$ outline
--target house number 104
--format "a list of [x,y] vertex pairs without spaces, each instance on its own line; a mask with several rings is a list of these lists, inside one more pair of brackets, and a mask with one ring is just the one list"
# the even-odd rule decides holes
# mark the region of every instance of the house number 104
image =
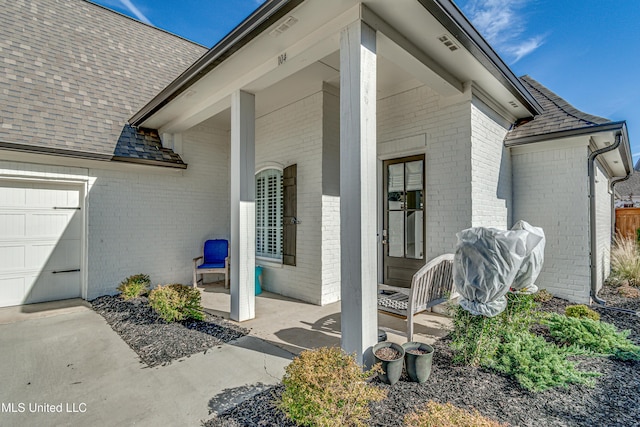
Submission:
[[279,66],[285,63],[287,59],[287,56],[286,52],[281,54],[278,57],[278,66]]

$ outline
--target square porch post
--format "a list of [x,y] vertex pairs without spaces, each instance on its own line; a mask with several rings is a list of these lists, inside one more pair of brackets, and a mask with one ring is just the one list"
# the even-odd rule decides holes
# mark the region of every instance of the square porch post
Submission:
[[230,286],[231,300],[230,319],[237,321],[243,321],[255,318],[255,136],[255,95],[240,90],[233,93],[231,99],[231,141],[230,214],[231,237],[230,252]]
[[369,348],[377,343],[377,303],[376,184],[376,32],[364,22],[358,21],[342,29],[340,41],[340,188],[341,276],[341,310],[342,348],[349,353],[355,353],[358,362],[370,366],[373,358]]

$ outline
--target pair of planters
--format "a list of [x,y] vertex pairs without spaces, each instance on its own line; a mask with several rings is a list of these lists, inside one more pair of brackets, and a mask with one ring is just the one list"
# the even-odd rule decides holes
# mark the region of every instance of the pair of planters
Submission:
[[[416,342],[407,342],[401,346],[397,344],[389,342],[381,342],[372,347],[376,362],[381,363],[383,372],[379,373],[379,378],[384,382],[391,385],[395,384],[400,378],[402,374],[403,365],[406,365],[406,370],[408,375],[413,382],[423,383],[429,378],[431,371],[434,348],[427,344]],[[379,349],[390,347],[400,354],[397,359],[388,360],[378,357],[376,354]]]

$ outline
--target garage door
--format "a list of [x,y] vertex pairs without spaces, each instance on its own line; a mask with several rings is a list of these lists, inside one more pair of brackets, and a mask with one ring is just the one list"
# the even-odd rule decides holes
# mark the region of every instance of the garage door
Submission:
[[80,187],[62,184],[35,183],[29,182],[12,182],[0,180],[0,307],[80,297],[81,293],[81,276],[80,272],[81,258],[82,221]]

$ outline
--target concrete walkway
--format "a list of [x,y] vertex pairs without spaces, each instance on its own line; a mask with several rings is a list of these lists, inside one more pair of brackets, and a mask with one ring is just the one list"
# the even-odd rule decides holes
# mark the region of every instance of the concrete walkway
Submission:
[[211,410],[222,411],[249,396],[279,382],[292,356],[289,352],[254,337],[247,337],[174,362],[169,365],[150,368],[140,362],[138,357],[107,324],[104,319],[83,304],[77,302],[68,306],[40,309],[36,306],[0,310],[0,426],[88,425],[107,426],[140,425],[145,426],[172,425],[196,426],[213,417]]

